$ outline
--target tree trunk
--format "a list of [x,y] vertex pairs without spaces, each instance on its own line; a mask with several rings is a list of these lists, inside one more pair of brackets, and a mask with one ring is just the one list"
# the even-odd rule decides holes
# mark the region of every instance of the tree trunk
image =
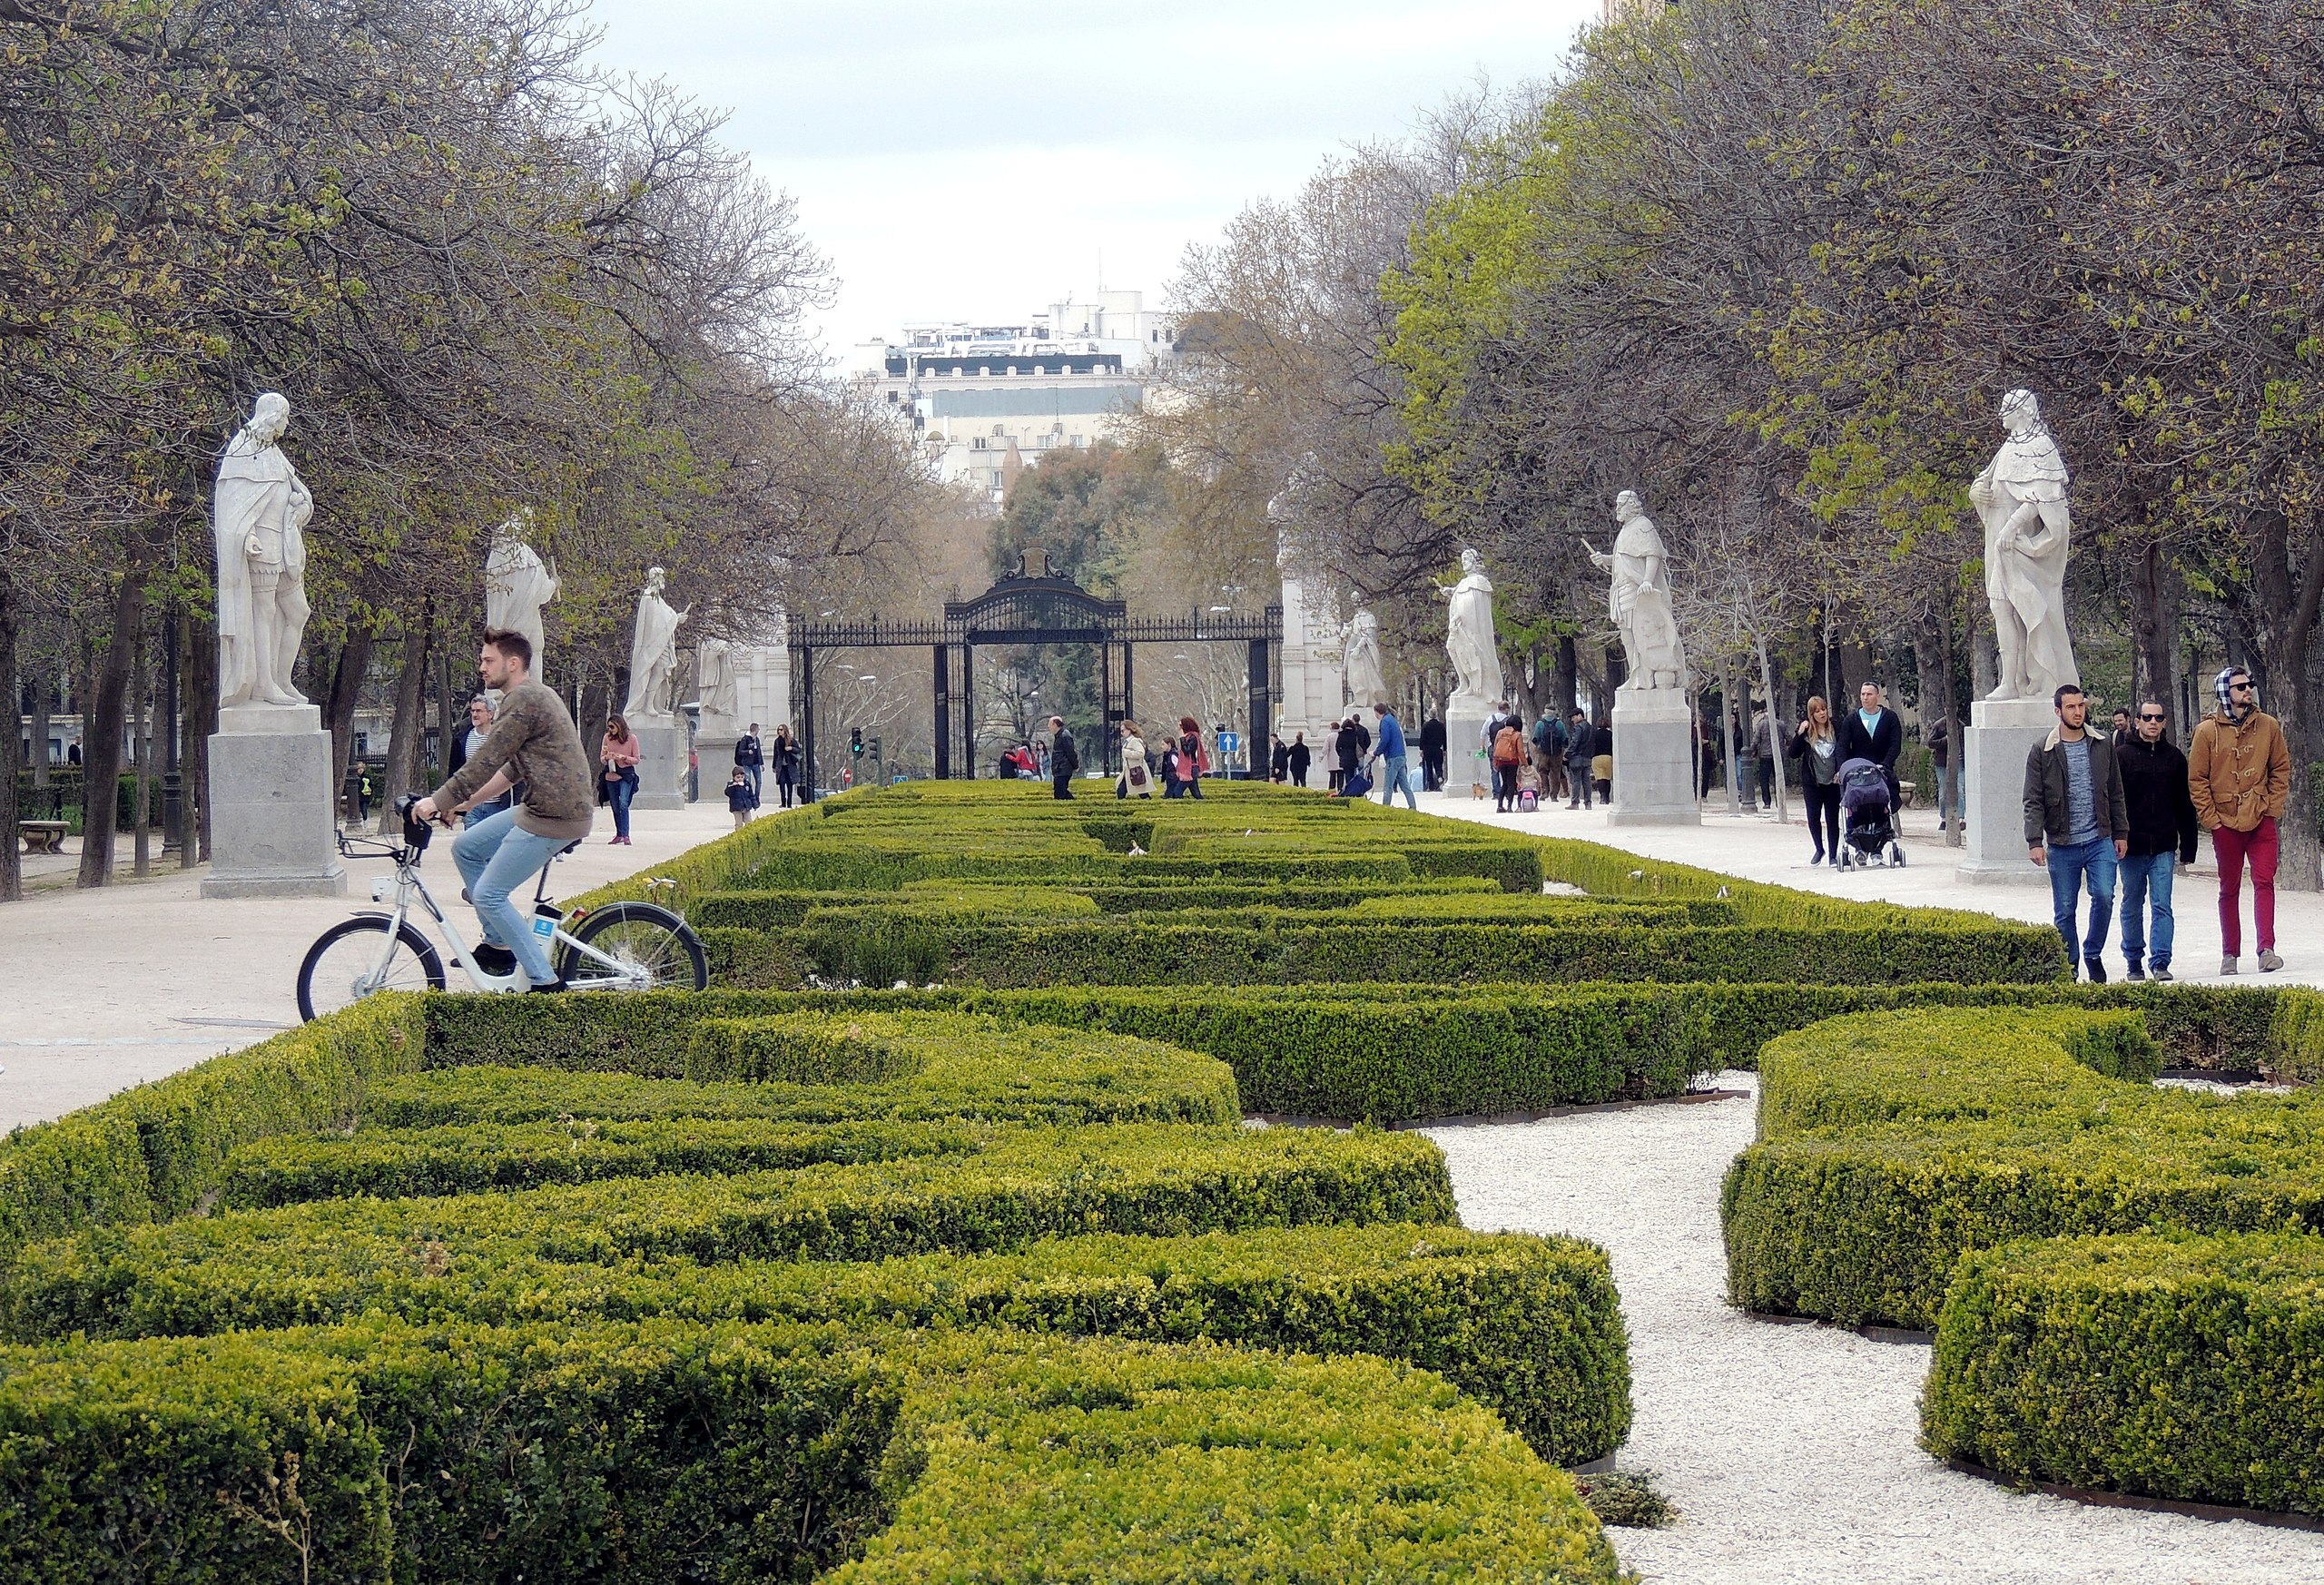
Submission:
[[[44,790],[51,783],[48,746],[52,724],[51,704],[53,680],[47,665],[35,659],[25,672],[24,681],[29,684],[33,695],[30,763],[32,787]],[[9,614],[12,641],[22,636],[15,632],[13,611]]]
[[344,808],[346,802],[344,791],[352,754],[354,720],[375,635],[365,629],[351,630],[338,652],[324,712],[325,723],[332,735],[332,787],[335,804]]
[[2159,538],[2147,544],[2132,577],[2136,672],[2131,702],[2132,708],[2150,697],[2170,710],[2174,709],[2173,666],[2177,625],[2177,568],[2164,554]]
[[[9,686],[11,729],[0,733],[0,902],[18,901],[22,898],[21,868],[16,832],[19,815],[17,797],[19,740],[13,720],[17,694],[18,602],[4,567],[0,569],[0,680]],[[35,764],[44,764],[46,754],[45,710],[34,739]],[[45,681],[34,678],[45,705]]]
[[151,833],[152,714],[150,696],[150,636],[142,610],[135,635],[131,686],[132,762],[134,777],[133,802],[133,833],[134,874],[142,879],[152,874]]
[[1940,604],[1935,622],[1941,689],[1938,696],[1948,748],[1947,762],[1940,774],[1940,808],[1948,811],[1945,842],[1949,847],[1965,846],[1965,828],[1961,794],[1962,778],[1965,769],[1965,722],[1961,718],[1955,684],[1955,653],[1951,586],[1940,587]]
[[2262,680],[2263,707],[2273,694],[2273,709],[2284,730],[2291,763],[2290,792],[2285,816],[2279,823],[2280,848],[2278,884],[2290,891],[2313,892],[2324,888],[2324,875],[2320,875],[2315,765],[2324,748],[2324,732],[2319,732],[2310,678],[2310,649],[2324,604],[2324,546],[2310,550],[2306,566],[2295,575],[2291,558],[2291,524],[2281,513],[2270,513],[2259,536],[2255,584],[2266,674]]
[[418,790],[419,749],[423,736],[432,601],[425,601],[417,618],[406,620],[402,662],[399,677],[379,825],[380,834],[389,834],[400,829],[400,820],[394,811],[399,798]]
[[1738,816],[1738,745],[1736,740],[1734,668],[1729,659],[1722,658],[1719,664],[1719,708],[1728,811],[1730,816]]
[[1562,723],[1579,700],[1579,680],[1576,645],[1574,638],[1570,635],[1561,636],[1558,639],[1556,666],[1557,706],[1560,719]]
[[132,666],[143,612],[143,567],[133,560],[124,571],[114,595],[110,641],[98,668],[93,697],[87,703],[83,733],[84,807],[83,847],[76,885],[84,889],[110,884],[117,824],[118,780],[123,759],[124,712]]
[[1755,641],[1762,687],[1767,698],[1768,752],[1772,761],[1775,817],[1778,824],[1787,823],[1787,790],[1784,754],[1781,751],[1783,716],[1780,711],[1768,645],[1763,636]]
[[207,621],[189,618],[186,626],[187,657],[182,761],[183,824],[181,854],[182,867],[192,868],[211,856],[209,751],[211,735],[216,731],[219,706],[217,679],[218,642],[213,626]]

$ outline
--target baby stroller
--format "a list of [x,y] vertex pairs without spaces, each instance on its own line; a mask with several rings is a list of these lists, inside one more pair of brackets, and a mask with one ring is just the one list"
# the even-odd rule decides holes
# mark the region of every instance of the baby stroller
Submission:
[[1859,757],[1846,762],[1839,769],[1840,799],[1846,821],[1844,840],[1835,861],[1839,869],[1905,865],[1905,854],[1897,840],[1890,809],[1890,794],[1886,774],[1879,765]]

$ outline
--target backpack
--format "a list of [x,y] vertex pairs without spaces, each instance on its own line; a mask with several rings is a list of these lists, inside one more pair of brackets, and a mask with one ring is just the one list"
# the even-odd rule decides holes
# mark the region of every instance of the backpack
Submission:
[[1527,813],[1538,812],[1539,804],[1539,793],[1533,787],[1521,789],[1518,803],[1519,812]]
[[1517,727],[1506,724],[1499,732],[1493,740],[1492,760],[1496,765],[1514,765],[1522,762],[1523,756],[1522,740]]

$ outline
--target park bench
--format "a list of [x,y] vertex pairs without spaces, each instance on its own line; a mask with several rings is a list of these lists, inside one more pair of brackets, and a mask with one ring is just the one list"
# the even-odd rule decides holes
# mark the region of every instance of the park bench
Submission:
[[62,854],[68,828],[66,822],[62,820],[24,820],[18,822],[19,832],[25,841],[26,852]]

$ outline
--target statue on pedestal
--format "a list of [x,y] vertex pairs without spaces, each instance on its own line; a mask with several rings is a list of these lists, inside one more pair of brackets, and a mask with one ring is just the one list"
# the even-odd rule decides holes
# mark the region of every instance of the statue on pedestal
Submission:
[[677,658],[675,631],[691,612],[674,609],[664,597],[665,569],[655,566],[649,569],[635,620],[630,663],[630,687],[623,713],[634,725],[641,722],[668,722],[672,717],[670,693]]
[[1636,494],[1624,489],[1614,503],[1620,527],[1610,555],[1583,544],[1594,566],[1611,573],[1609,615],[1621,635],[1630,673],[1620,688],[1627,691],[1683,690],[1686,662],[1669,583],[1667,546]]
[[1494,628],[1492,583],[1484,573],[1482,555],[1472,547],[1461,551],[1463,576],[1453,586],[1437,586],[1437,594],[1448,601],[1447,652],[1457,678],[1456,686],[1447,708],[1447,715],[1483,716],[1502,700],[1502,682]]
[[533,654],[530,675],[537,681],[545,673],[545,641],[542,607],[556,595],[560,585],[556,575],[522,537],[530,517],[528,510],[512,517],[494,529],[485,571],[486,625],[488,629],[521,632],[531,644]]
[[1388,698],[1382,661],[1378,619],[1373,612],[1359,607],[1343,633],[1343,669],[1353,706],[1361,712]]
[[312,515],[313,498],[277,443],[286,428],[290,408],[281,393],[266,392],[257,399],[250,422],[231,439],[218,467],[213,500],[213,528],[217,559],[217,625],[220,643],[219,684],[222,708],[251,704],[300,705],[309,702],[291,687],[292,669],[310,611],[303,589],[303,528]]
[[2001,677],[1992,700],[2051,699],[2057,685],[2079,682],[2065,621],[2063,585],[2069,549],[2068,469],[2031,391],[2020,389],[2005,396],[1999,413],[2008,436],[1969,491],[1984,529],[1987,594],[1995,625]]

